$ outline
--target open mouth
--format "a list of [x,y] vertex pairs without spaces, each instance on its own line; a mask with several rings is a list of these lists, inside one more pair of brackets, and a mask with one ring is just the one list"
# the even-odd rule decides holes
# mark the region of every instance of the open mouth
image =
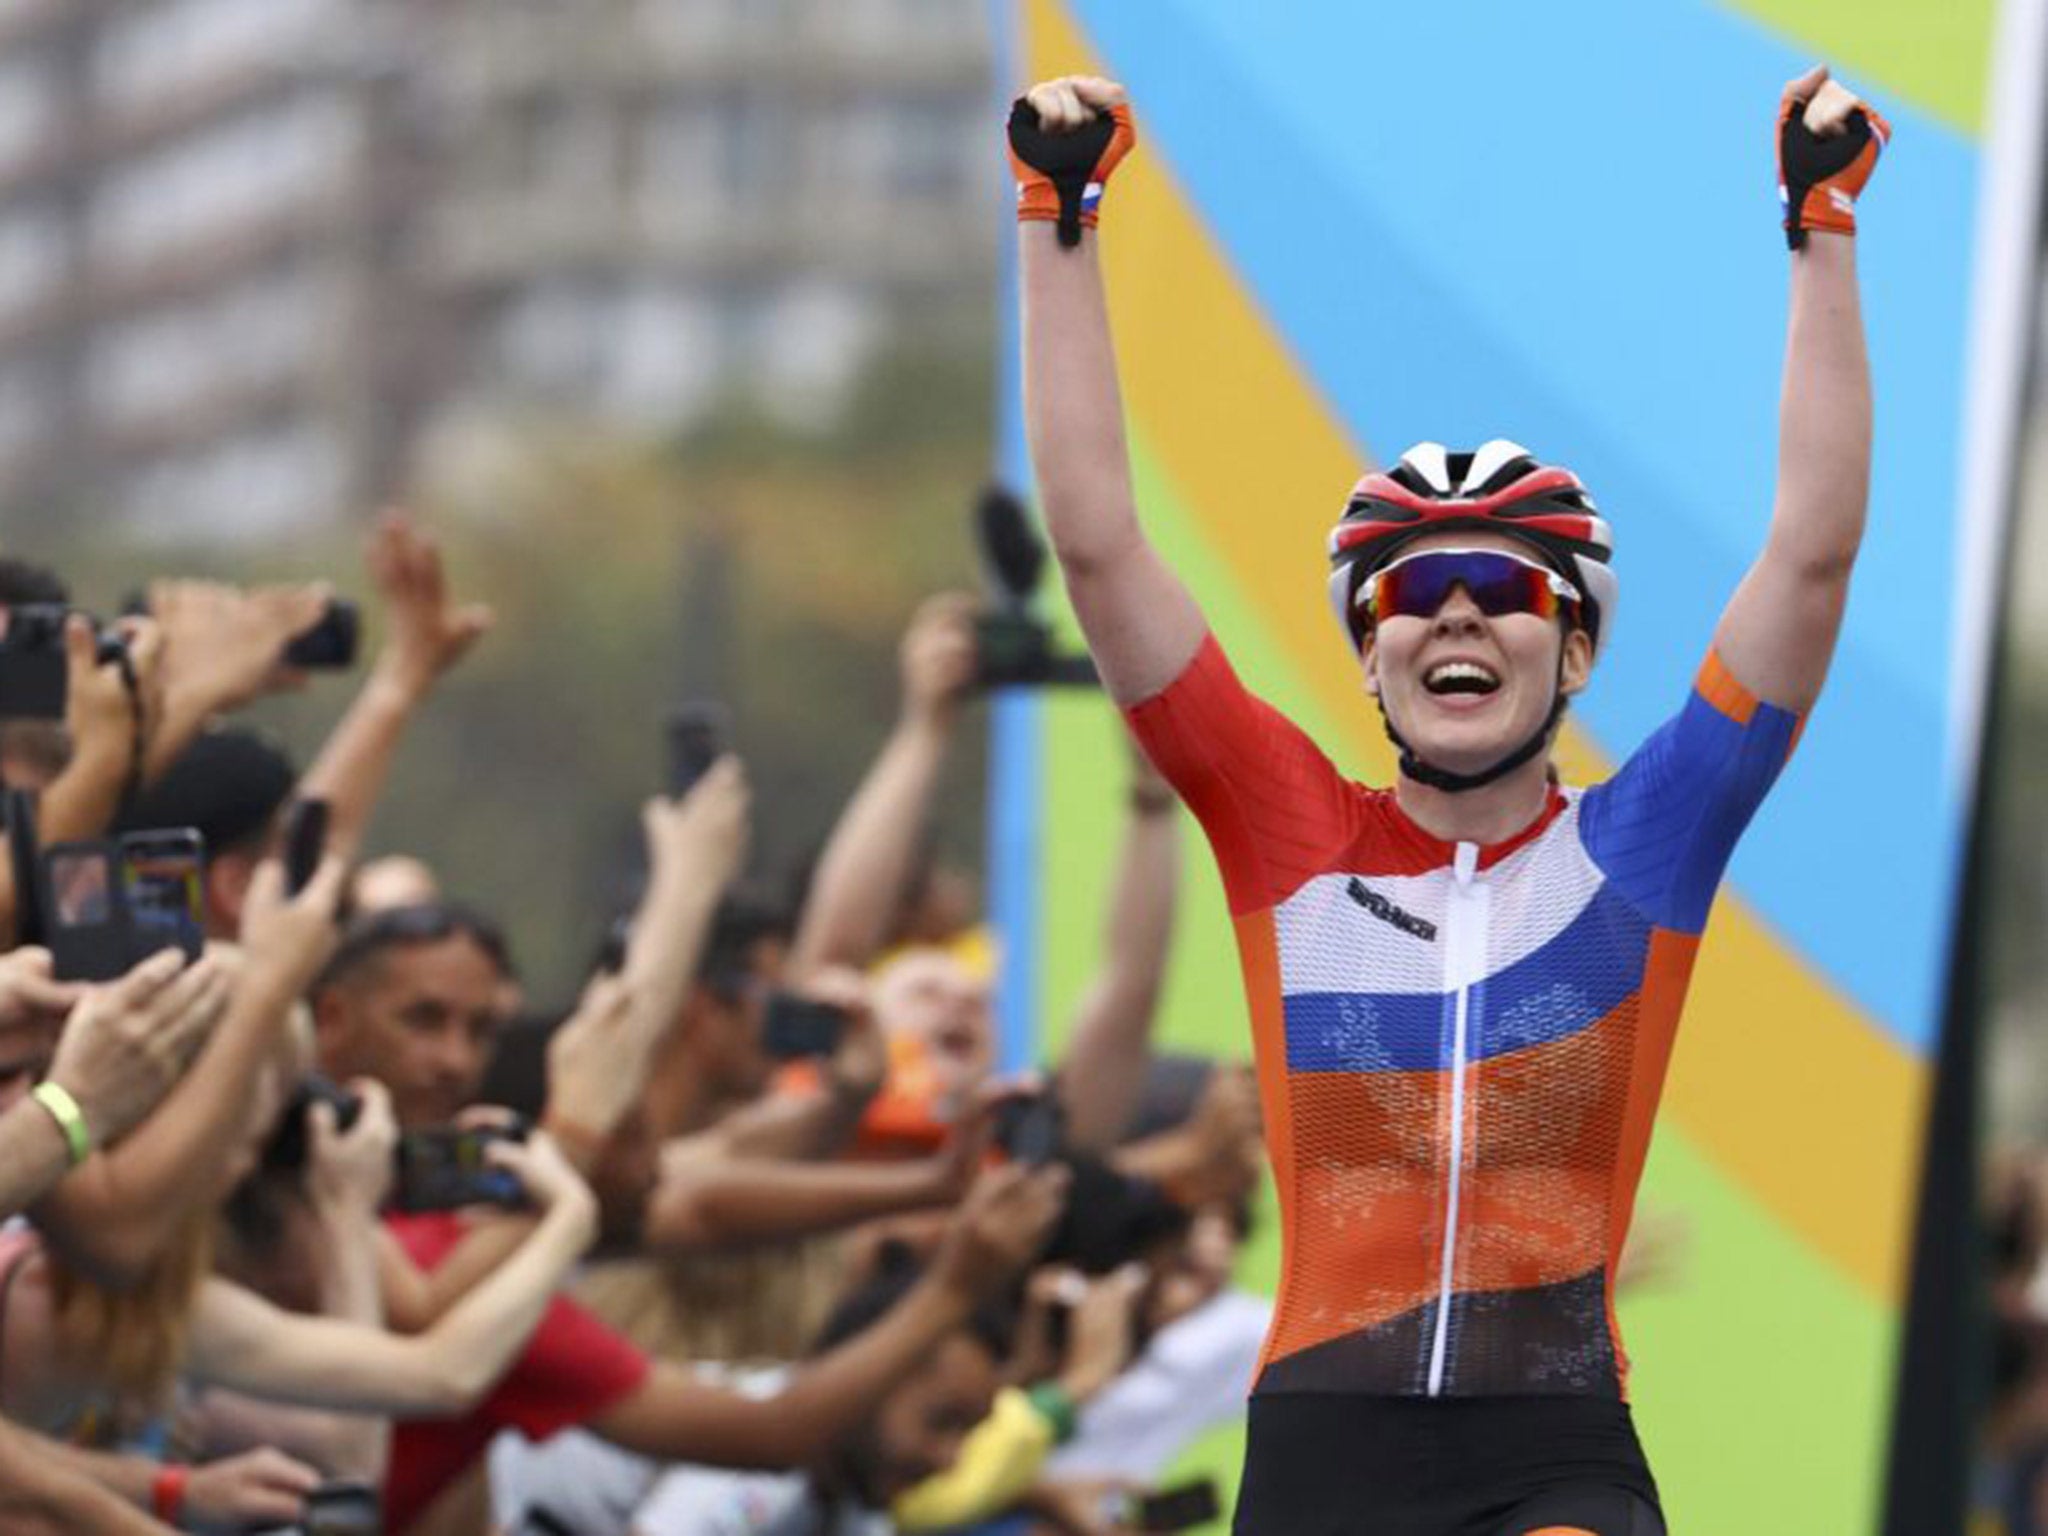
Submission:
[[1447,661],[1433,667],[1424,675],[1424,686],[1430,694],[1441,697],[1463,695],[1487,695],[1497,691],[1501,684],[1499,675],[1480,663],[1469,661]]

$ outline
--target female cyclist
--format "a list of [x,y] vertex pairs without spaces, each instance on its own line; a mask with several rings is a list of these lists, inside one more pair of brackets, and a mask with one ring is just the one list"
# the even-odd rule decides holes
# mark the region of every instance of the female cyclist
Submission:
[[1300,730],[1241,686],[1191,596],[1148,543],[1134,510],[1106,307],[1092,234],[1105,180],[1135,139],[1121,87],[1091,76],[1050,80],[1017,104],[1009,130],[1019,189],[1026,417],[1049,532],[1097,665],[1139,739],[1203,824],[1220,865],[1239,940],[1285,1232],[1286,1267],[1254,1392],[1236,1530],[1250,1535],[1660,1536],[1664,1522],[1626,1404],[1627,1363],[1613,1324],[1612,1286],[1687,981],[1715,888],[1739,834],[1785,761],[1826,673],[1863,528],[1872,412],[1854,266],[1853,204],[1887,136],[1884,122],[1819,67],[1786,87],[1779,118],[1780,174],[1792,271],[1776,501],[1766,545],[1728,603],[1689,696],[1608,782],[1583,791],[1559,786],[1549,758],[1557,721],[1596,663],[1616,594],[1608,529],[1578,478],[1500,440],[1463,454],[1425,443],[1357,484],[1331,537],[1331,597],[1401,759],[1390,791],[1348,782]]

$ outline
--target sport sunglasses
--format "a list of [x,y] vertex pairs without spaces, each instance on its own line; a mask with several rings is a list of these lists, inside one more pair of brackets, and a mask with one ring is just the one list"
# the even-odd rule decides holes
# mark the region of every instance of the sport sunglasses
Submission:
[[1492,618],[1526,613],[1549,621],[1563,609],[1576,615],[1583,600],[1579,589],[1549,567],[1504,551],[1454,548],[1425,551],[1395,561],[1372,574],[1361,587],[1356,600],[1371,624],[1389,617],[1433,618],[1456,588],[1462,587],[1482,613]]

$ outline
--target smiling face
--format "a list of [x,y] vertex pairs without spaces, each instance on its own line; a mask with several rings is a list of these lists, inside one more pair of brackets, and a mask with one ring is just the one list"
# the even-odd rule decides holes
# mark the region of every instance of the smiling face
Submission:
[[888,962],[875,977],[873,998],[876,1015],[886,1035],[912,1039],[942,1095],[951,1098],[970,1091],[990,1075],[995,1066],[995,1030],[992,979],[948,948],[926,947],[907,951]]
[[[1562,657],[1562,689],[1567,696],[1583,688],[1591,666],[1591,644],[1583,630],[1529,614],[1486,615],[1462,587],[1455,589],[1432,618],[1389,616],[1368,635],[1361,658],[1367,690],[1378,696],[1393,723],[1418,758],[1453,774],[1485,771],[1536,733],[1553,707]],[[1529,547],[1508,536],[1476,531],[1427,535],[1401,547],[1401,556],[1448,548],[1496,550],[1529,558]]]

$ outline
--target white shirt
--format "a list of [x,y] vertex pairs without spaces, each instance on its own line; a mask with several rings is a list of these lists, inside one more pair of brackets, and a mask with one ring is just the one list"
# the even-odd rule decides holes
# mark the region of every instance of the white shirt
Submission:
[[1052,1478],[1122,1477],[1153,1486],[1192,1442],[1209,1429],[1242,1416],[1272,1311],[1270,1298],[1226,1290],[1156,1333],[1136,1361],[1079,1412],[1075,1437],[1048,1460],[1047,1472]]
[[894,1527],[886,1513],[841,1504],[828,1512],[818,1500],[805,1474],[732,1471],[690,1466],[665,1473],[632,1519],[634,1536],[893,1536]]

